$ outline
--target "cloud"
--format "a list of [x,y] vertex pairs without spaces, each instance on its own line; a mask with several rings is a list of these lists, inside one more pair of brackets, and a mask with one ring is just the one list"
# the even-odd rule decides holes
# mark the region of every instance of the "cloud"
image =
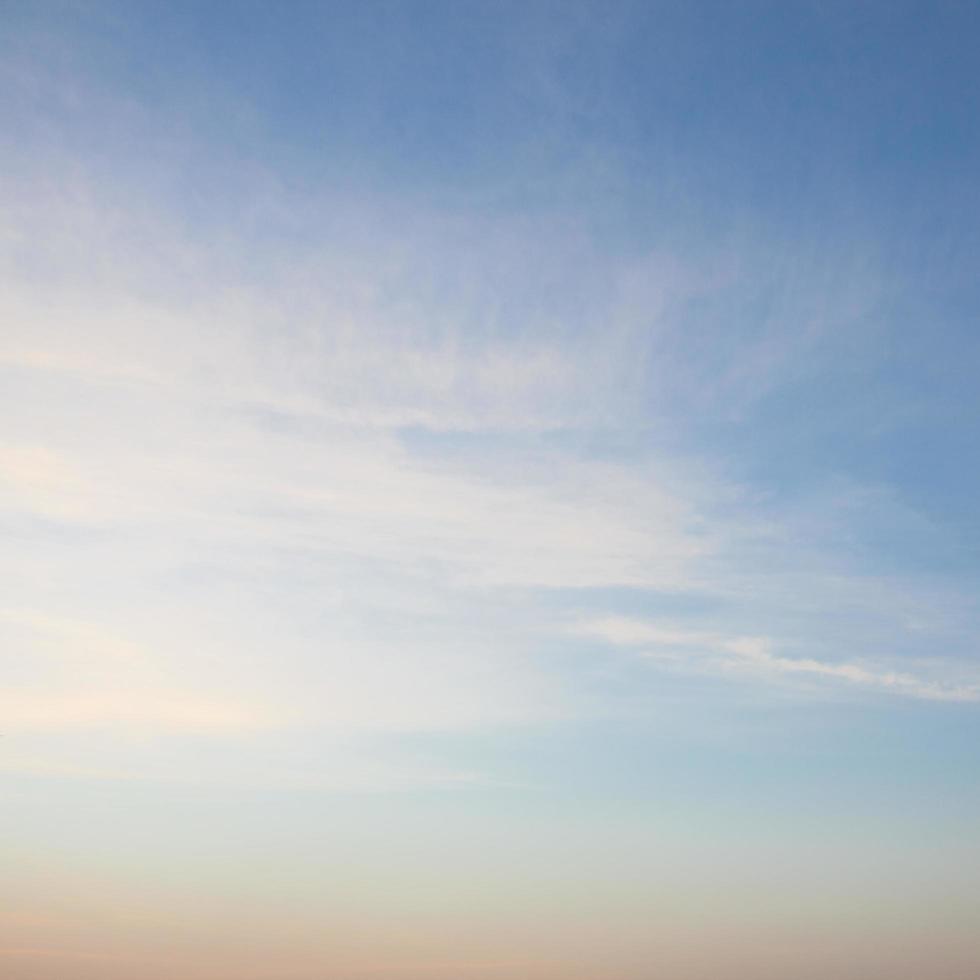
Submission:
[[[10,286],[0,298],[0,516],[11,533],[0,563],[6,611],[7,726],[26,733],[89,732],[232,735],[315,731],[327,737],[381,738],[561,723],[618,706],[598,704],[587,674],[550,655],[555,607],[620,608],[631,593],[721,608],[709,630],[690,619],[662,626],[606,618],[606,642],[636,646],[699,668],[842,682],[925,697],[973,699],[972,688],[898,669],[784,656],[736,645],[777,620],[780,637],[827,640],[827,606],[846,611],[849,631],[898,635],[889,618],[899,607],[926,624],[968,617],[969,607],[947,593],[941,608],[920,582],[893,585],[846,567],[825,545],[827,523],[854,519],[818,493],[811,509],[792,511],[741,485],[692,435],[686,418],[736,417],[819,352],[826,337],[867,307],[868,295],[846,275],[838,307],[829,299],[836,266],[807,279],[808,254],[783,257],[793,280],[764,324],[742,315],[772,283],[767,259],[780,243],[741,242],[738,249],[609,251],[576,214],[425,205],[419,201],[297,196],[269,178],[229,224],[185,220],[150,195],[128,193],[50,158],[39,175],[20,176],[3,191],[8,224],[0,255]],[[43,764],[78,771],[87,767],[56,752]],[[377,780],[396,785],[398,766],[391,763]],[[353,752],[370,782],[376,763]]]
[[573,634],[600,640],[611,645],[639,648],[643,656],[662,663],[719,673],[746,673],[763,679],[798,675],[826,678],[928,700],[973,702],[980,701],[980,684],[955,685],[933,680],[900,670],[875,668],[852,662],[830,662],[807,657],[797,659],[771,653],[773,643],[769,638],[756,636],[731,636],[667,627],[648,621],[615,617],[578,622],[572,629]]
[[[326,237],[304,252],[270,257],[270,267],[251,282],[238,267],[245,245],[232,246],[231,257],[137,208],[123,219],[117,206],[94,207],[82,192],[41,200],[28,234],[18,223],[7,261],[18,285],[5,298],[7,321],[0,357],[20,410],[4,430],[0,458],[9,511],[118,534],[191,539],[214,554],[225,548],[290,549],[396,564],[478,587],[679,587],[692,579],[693,563],[715,546],[696,515],[699,491],[672,460],[640,465],[592,458],[538,441],[549,432],[588,432],[615,422],[639,393],[637,369],[667,295],[689,287],[673,264],[645,262],[642,315],[617,302],[619,272],[602,262],[582,234],[525,220],[406,215],[394,233],[390,216],[369,216],[363,228],[341,212],[339,238]],[[428,451],[406,438],[406,431],[491,439],[490,454]],[[38,236],[48,243],[32,261],[44,274],[15,275]],[[525,299],[511,310],[511,293]]]

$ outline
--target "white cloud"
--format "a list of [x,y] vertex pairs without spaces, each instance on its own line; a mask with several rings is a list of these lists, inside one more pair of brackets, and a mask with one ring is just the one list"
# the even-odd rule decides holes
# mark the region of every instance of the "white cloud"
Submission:
[[[806,636],[829,598],[874,624],[908,602],[866,577],[830,574],[810,514],[786,516],[744,496],[664,426],[665,421],[716,397],[737,406],[777,381],[784,361],[816,341],[809,326],[796,337],[762,329],[710,398],[688,346],[727,359],[726,346],[687,336],[684,303],[728,289],[736,271],[710,258],[701,267],[664,254],[607,257],[574,221],[456,213],[310,201],[300,235],[264,242],[256,214],[236,228],[187,231],[150,205],[68,177],[14,188],[0,257],[9,286],[0,297],[0,513],[14,532],[0,560],[4,598],[5,669],[13,680],[4,725],[24,730],[238,733],[309,729],[360,736],[553,722],[596,709],[585,680],[538,656],[553,615],[527,595],[627,588],[747,603],[755,623],[783,615],[782,634]],[[715,631],[607,618],[588,627],[607,642],[640,646],[664,659],[768,677],[818,677],[925,697],[973,699],[970,683],[932,682],[898,669],[776,656],[734,620]],[[916,620],[931,619],[920,590]]]
[[[696,486],[668,459],[653,466],[591,461],[574,452],[534,447],[525,440],[547,430],[586,431],[610,424],[638,394],[637,372],[658,307],[650,298],[679,288],[676,268],[646,265],[646,316],[594,309],[591,321],[557,287],[616,293],[616,276],[579,237],[565,242],[546,227],[529,229],[551,257],[526,268],[526,223],[493,222],[483,243],[467,222],[424,217],[395,235],[388,222],[370,232],[348,227],[354,245],[328,241],[249,282],[235,265],[138,211],[128,217],[65,193],[41,202],[29,238],[51,241],[37,260],[46,275],[16,285],[0,302],[0,315],[6,322],[0,353],[9,380],[7,423],[0,435],[0,485],[12,510],[97,527],[159,526],[227,546],[265,543],[438,569],[449,579],[490,586],[605,587],[612,585],[676,588],[691,581],[693,561],[715,547],[698,523]],[[396,431],[413,425],[432,432],[489,433],[498,443],[491,460],[414,451]],[[25,232],[19,228],[7,258],[14,282]],[[581,287],[562,267],[566,260],[589,281]],[[186,282],[164,271],[170,266],[189,273]],[[512,291],[527,299],[510,310]]]
[[674,664],[687,665],[696,669],[725,673],[733,672],[750,673],[763,678],[798,675],[820,677],[893,692],[921,699],[951,701],[980,701],[980,683],[954,685],[894,669],[884,669],[851,662],[831,662],[808,657],[796,658],[781,656],[771,652],[773,644],[769,638],[756,636],[737,636],[681,629],[647,621],[617,617],[578,622],[571,630],[574,634],[599,640],[612,645],[638,648],[644,656]]

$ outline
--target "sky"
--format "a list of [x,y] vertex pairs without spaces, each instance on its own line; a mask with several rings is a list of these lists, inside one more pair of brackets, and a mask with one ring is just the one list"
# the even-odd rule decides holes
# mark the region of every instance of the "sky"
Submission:
[[967,980],[980,974],[980,383],[980,71],[975,60],[980,8],[975,2],[402,0],[250,2],[0,0],[0,972],[9,980],[851,980]]

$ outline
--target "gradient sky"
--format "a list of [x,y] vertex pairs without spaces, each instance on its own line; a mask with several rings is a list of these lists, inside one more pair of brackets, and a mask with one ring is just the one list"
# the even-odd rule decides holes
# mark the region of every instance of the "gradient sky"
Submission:
[[973,2],[380,2],[0,2],[0,841],[0,974],[10,980],[970,980],[980,974],[980,70],[980,4]]

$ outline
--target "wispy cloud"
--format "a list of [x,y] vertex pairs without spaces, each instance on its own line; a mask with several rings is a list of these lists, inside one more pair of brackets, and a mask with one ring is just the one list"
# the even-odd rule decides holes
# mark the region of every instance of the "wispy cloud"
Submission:
[[[937,699],[974,700],[974,687],[875,662],[839,662],[738,645],[777,618],[784,636],[805,638],[829,629],[823,610],[833,604],[881,647],[904,628],[892,621],[899,606],[926,625],[968,606],[946,591],[938,618],[935,591],[862,573],[827,546],[827,528],[848,530],[861,515],[818,487],[804,507],[790,507],[734,480],[729,467],[694,439],[687,417],[732,420],[801,371],[873,303],[876,284],[827,260],[814,264],[813,242],[787,254],[781,243],[753,239],[713,250],[606,252],[579,216],[546,210],[524,214],[323,195],[300,201],[265,174],[256,205],[230,227],[183,223],[151,196],[124,194],[52,157],[47,175],[23,176],[4,193],[8,225],[1,255],[10,285],[1,298],[0,507],[13,536],[0,561],[8,611],[1,623],[16,684],[3,704],[6,728],[28,732],[97,731],[218,734],[313,730],[355,737],[561,723],[597,710],[587,677],[540,652],[553,639],[554,601],[568,608],[587,590],[615,611],[631,590],[721,607],[709,633],[689,619],[667,628],[605,619],[606,642],[638,645],[710,670],[825,680]],[[776,277],[786,282],[767,318],[730,314],[751,309]]]
[[953,685],[900,670],[846,661],[827,661],[806,657],[786,657],[773,652],[774,642],[768,638],[756,636],[735,636],[687,630],[644,620],[613,617],[579,622],[572,628],[574,634],[599,640],[610,645],[635,648],[640,655],[663,664],[725,674],[735,672],[770,679],[797,675],[830,679],[923,699],[943,701],[980,701],[980,684]]

